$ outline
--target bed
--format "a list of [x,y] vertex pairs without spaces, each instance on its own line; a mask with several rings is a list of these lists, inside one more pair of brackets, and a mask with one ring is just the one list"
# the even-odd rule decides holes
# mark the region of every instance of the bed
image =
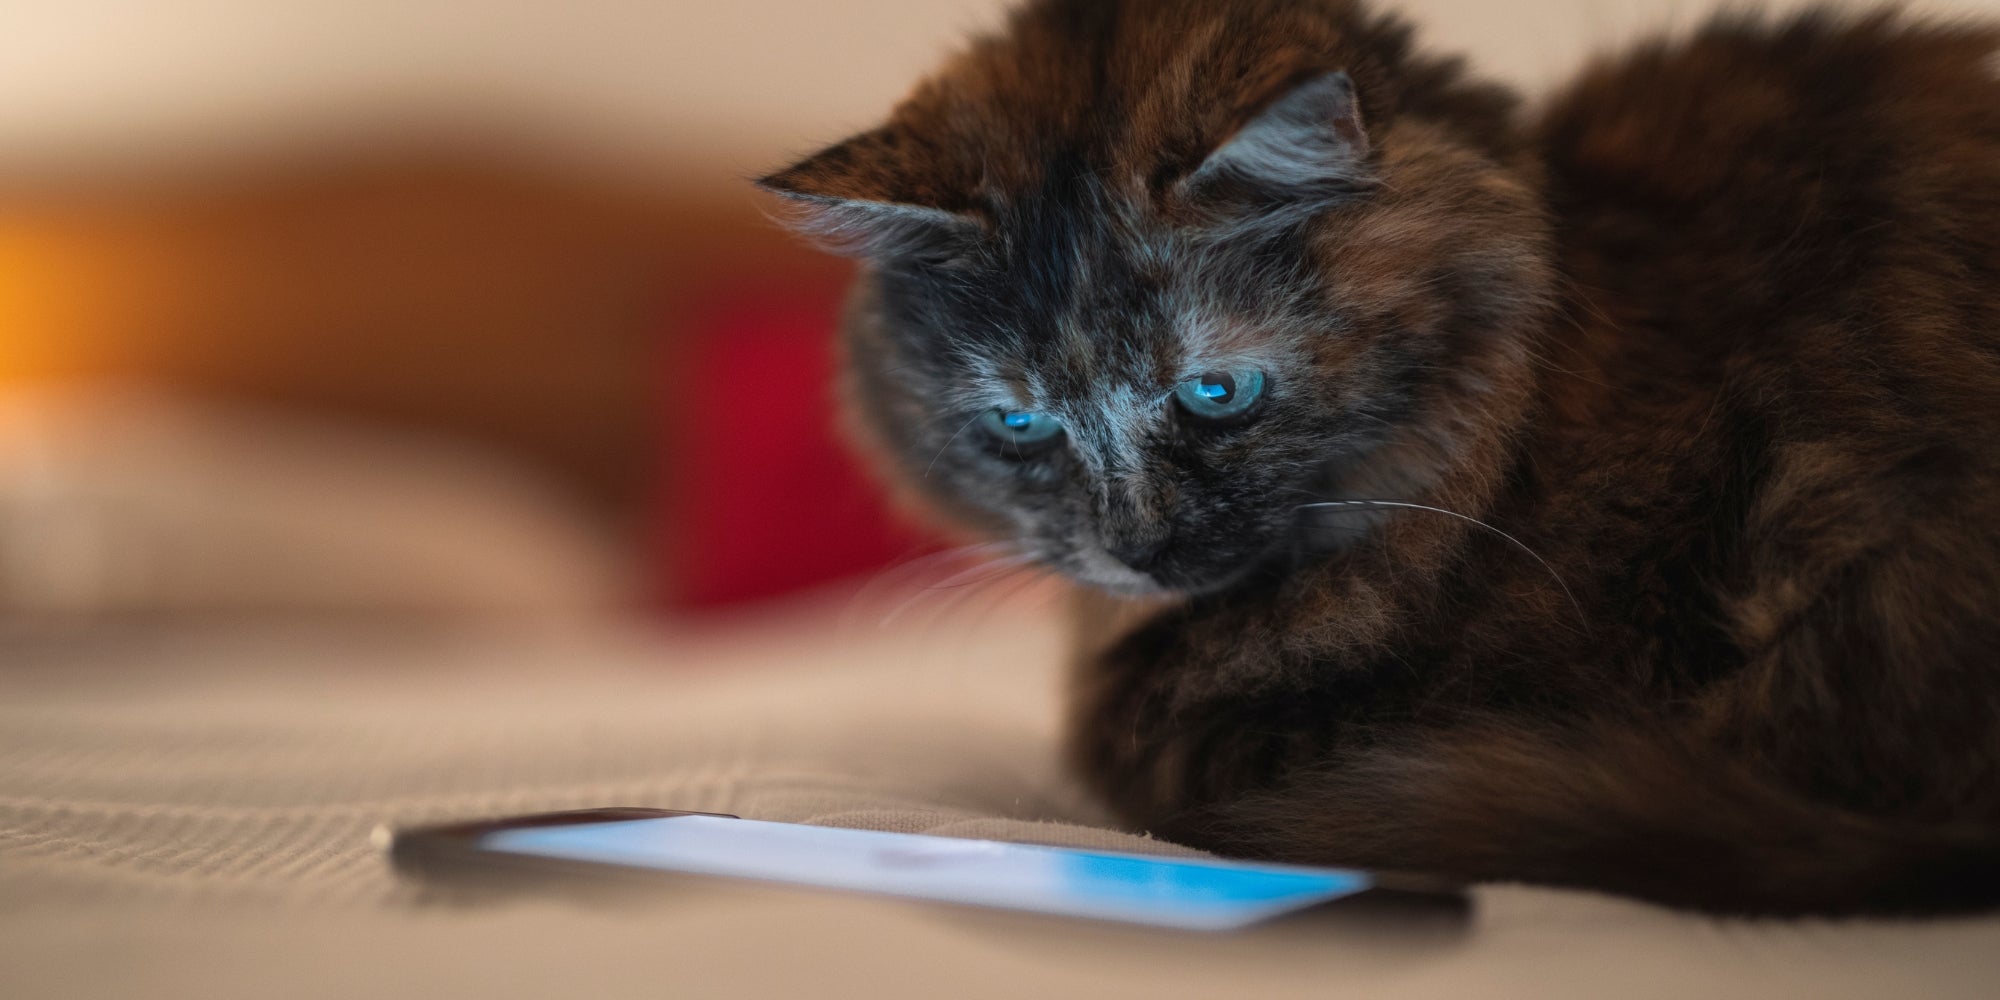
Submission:
[[1111,826],[1061,773],[1052,750],[1060,684],[1058,631],[1045,599],[996,606],[920,608],[888,622],[832,601],[710,626],[547,625],[477,629],[308,622],[11,632],[0,645],[0,995],[11,997],[938,997],[1991,996],[2000,978],[2000,920],[1735,922],[1592,895],[1502,885],[1478,889],[1468,921],[1350,915],[1288,921],[1229,936],[1162,933],[855,897],[700,886],[615,905],[524,894],[473,902],[398,882],[369,840],[373,826],[615,804],[728,812],[756,818],[1149,851],[1181,850]]

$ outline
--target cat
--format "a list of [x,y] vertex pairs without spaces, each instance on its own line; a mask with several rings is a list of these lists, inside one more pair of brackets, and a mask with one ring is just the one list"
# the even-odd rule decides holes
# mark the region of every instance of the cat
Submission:
[[1082,586],[1068,754],[1087,784],[1131,826],[1228,855],[1588,888],[1721,913],[1953,912],[2000,902],[2000,100],[1994,27],[1877,13],[1736,14],[1594,63],[1531,112],[1507,89],[1419,49],[1403,19],[1348,0],[1033,0],[915,89],[882,124],[763,179],[801,231],[864,262],[842,324],[848,421],[891,483],[952,525],[997,540]]

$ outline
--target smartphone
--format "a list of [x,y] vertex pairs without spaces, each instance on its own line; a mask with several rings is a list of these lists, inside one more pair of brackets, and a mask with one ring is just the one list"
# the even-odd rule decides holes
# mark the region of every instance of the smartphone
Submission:
[[662,874],[741,880],[1191,930],[1231,930],[1338,900],[1385,893],[1463,899],[1452,887],[1354,870],[1131,854],[1014,843],[758,821],[724,815],[631,808],[554,813],[398,831],[377,830],[396,868],[411,877],[490,884],[507,875],[568,882],[585,875],[628,881],[627,875]]

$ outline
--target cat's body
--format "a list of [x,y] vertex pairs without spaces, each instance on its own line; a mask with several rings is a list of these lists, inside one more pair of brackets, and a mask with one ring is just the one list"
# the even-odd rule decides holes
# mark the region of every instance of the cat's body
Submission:
[[[2000,902],[2000,418],[2000,97],[1993,32],[1915,27],[1891,18],[1720,22],[1692,38],[1602,62],[1523,124],[1503,93],[1411,52],[1401,26],[1341,1],[1040,3],[918,92],[887,125],[768,181],[819,209],[808,221],[873,259],[848,323],[852,389],[862,427],[903,480],[946,511],[1089,583],[1166,602],[1134,628],[1107,633],[1110,597],[1089,598],[1070,745],[1085,778],[1135,826],[1234,854],[1590,886],[1727,911],[1788,912],[1954,908]],[[1165,402],[1178,383],[1227,399],[1255,372],[1271,386],[1241,417]]]

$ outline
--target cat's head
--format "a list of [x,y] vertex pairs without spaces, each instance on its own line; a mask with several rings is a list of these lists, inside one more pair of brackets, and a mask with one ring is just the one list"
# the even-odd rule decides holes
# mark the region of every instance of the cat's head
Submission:
[[1463,81],[1455,65],[1412,56],[1406,28],[1344,2],[1051,0],[1020,10],[1004,34],[978,41],[897,107],[888,121],[759,182],[793,202],[798,227],[866,262],[843,331],[852,421],[898,479],[963,525],[1019,543],[1043,563],[1087,583],[1129,594],[1220,590],[1300,548],[1300,504],[1361,491],[1414,497],[1447,469],[1458,441],[1499,407],[1487,397],[1519,382],[1527,329],[1548,298],[1547,235],[1532,177],[1519,167],[1508,93]]

